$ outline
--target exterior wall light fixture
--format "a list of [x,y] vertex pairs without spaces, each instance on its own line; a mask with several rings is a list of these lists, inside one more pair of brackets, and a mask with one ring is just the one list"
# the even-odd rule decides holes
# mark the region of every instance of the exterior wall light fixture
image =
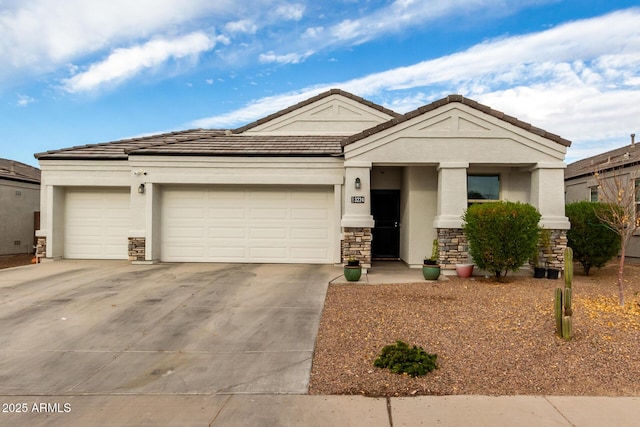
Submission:
[[145,192],[145,187],[144,183],[141,183],[138,188],[138,193],[140,194],[144,194]]
[[359,189],[358,190],[361,188],[361,181],[359,177],[358,176],[355,180],[355,189]]

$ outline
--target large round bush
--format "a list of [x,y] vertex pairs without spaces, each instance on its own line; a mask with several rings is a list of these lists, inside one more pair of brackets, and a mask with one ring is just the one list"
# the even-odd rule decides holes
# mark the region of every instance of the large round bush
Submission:
[[511,271],[517,271],[530,259],[537,250],[537,246],[540,230],[538,223],[541,217],[539,213],[533,206],[518,202],[490,202],[492,203],[477,204],[470,206],[463,215],[463,229],[468,241],[470,254],[477,266],[494,274],[498,279]]
[[571,229],[567,231],[568,246],[573,249],[574,259],[582,264],[586,276],[592,267],[602,268],[606,263],[617,255],[620,250],[620,235],[600,219],[611,210],[604,203],[583,201],[567,204],[565,208],[565,212],[571,224]]

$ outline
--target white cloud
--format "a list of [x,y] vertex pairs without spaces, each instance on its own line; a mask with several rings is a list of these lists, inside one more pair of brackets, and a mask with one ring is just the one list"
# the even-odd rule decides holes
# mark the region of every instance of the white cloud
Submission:
[[280,6],[276,8],[275,13],[277,17],[287,20],[299,21],[304,16],[305,6],[301,4],[286,4]]
[[[640,36],[636,23],[640,21],[640,9],[630,9],[596,18],[568,23],[542,32],[487,41],[464,51],[408,66],[397,68],[347,81],[309,87],[298,92],[256,100],[240,110],[198,121],[200,127],[228,127],[246,123],[305,99],[331,87],[338,87],[384,104],[400,112],[406,112],[450,93],[460,93],[568,139],[585,144],[596,144],[602,147],[626,143],[640,116]],[[573,148],[568,159],[575,159]],[[278,56],[271,52],[274,61]]]
[[236,21],[225,24],[225,30],[231,33],[240,33],[255,34],[257,31],[257,26],[252,20],[246,19]]
[[34,74],[51,71],[66,63],[75,62],[83,56],[140,40],[147,40],[165,31],[175,30],[201,16],[215,14],[221,16],[233,15],[238,9],[234,0],[217,0],[213,2],[206,0],[114,0],[104,1],[82,0],[22,0],[13,2],[4,2],[0,10],[0,78],[23,72]]
[[299,63],[303,61],[314,53],[313,51],[309,51],[302,53],[293,53],[281,55],[278,55],[271,51],[264,54],[259,54],[259,61],[263,63],[271,63],[288,64],[292,63],[294,64]]
[[16,105],[21,107],[25,107],[31,103],[35,102],[35,99],[29,96],[23,94],[19,94],[17,95],[18,99]]
[[74,93],[92,91],[109,84],[116,84],[133,77],[143,71],[160,66],[171,59],[179,59],[187,57],[196,57],[201,53],[213,48],[215,43],[212,38],[201,32],[197,32],[173,39],[155,39],[144,44],[126,48],[115,49],[104,61],[91,65],[88,70],[75,75],[70,78],[63,80],[63,87],[67,92]]
[[[420,25],[424,26],[441,19],[470,14],[474,11],[480,11],[484,14],[504,14],[513,13],[532,4],[544,3],[554,0],[511,0],[508,10],[502,3],[494,0],[435,0],[431,1],[397,0],[386,6],[372,9],[373,11],[358,17],[354,17],[326,26],[318,26],[307,28],[302,34],[291,37],[282,45],[286,46],[288,53],[277,52],[272,55],[260,56],[260,62],[273,62],[288,63],[293,62],[285,60],[277,61],[276,58],[297,57],[306,58],[309,51],[316,52],[347,46],[362,44],[368,41],[385,37],[390,34],[408,31],[413,27]],[[278,50],[283,50],[279,45]]]
[[308,38],[314,39],[318,39],[323,34],[324,28],[321,26],[315,26],[317,27],[313,27],[307,28],[303,34],[303,37]]

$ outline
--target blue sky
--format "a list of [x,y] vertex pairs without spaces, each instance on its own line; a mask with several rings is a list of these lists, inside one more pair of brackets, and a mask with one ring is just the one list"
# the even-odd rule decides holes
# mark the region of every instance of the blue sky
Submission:
[[35,152],[183,129],[238,127],[331,88],[340,88],[402,113],[456,92],[573,141],[567,156],[568,162],[630,143],[629,133],[640,133],[640,8],[635,1],[599,0],[486,0],[306,1],[262,0],[241,2],[233,0],[0,0],[0,156],[37,166]]

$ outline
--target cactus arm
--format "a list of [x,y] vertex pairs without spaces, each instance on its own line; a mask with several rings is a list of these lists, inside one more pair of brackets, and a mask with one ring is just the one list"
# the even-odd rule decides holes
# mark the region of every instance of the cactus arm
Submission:
[[573,268],[573,252],[572,248],[568,247],[565,250],[564,264],[565,270],[564,274],[565,284],[565,288],[572,288]]
[[563,293],[561,288],[557,288],[555,292],[554,308],[556,324],[556,330],[558,335],[562,336],[562,328],[563,306]]
[[562,337],[566,340],[570,340],[572,335],[572,317],[570,316],[564,316],[562,319]]

